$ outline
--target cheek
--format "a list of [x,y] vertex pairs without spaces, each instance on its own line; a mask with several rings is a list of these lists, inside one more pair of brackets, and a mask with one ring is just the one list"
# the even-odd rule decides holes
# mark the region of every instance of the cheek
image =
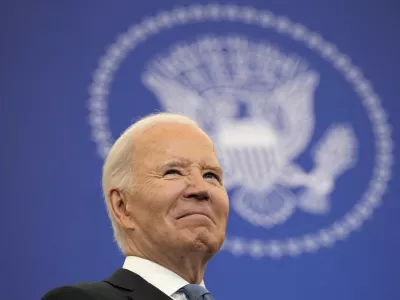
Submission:
[[170,211],[171,207],[174,207],[178,201],[181,197],[186,185],[183,180],[171,180],[159,179],[145,185],[145,188],[141,192],[143,198],[146,199],[146,205],[148,210],[163,217]]
[[215,195],[216,195],[215,199],[217,199],[216,202],[216,204],[221,220],[226,222],[229,212],[229,207],[230,205],[228,196],[227,192],[222,190],[218,190]]

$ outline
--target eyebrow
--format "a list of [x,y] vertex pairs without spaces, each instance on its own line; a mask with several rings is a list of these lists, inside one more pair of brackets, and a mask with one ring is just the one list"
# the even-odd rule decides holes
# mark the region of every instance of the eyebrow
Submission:
[[[164,163],[161,165],[159,169],[164,170],[168,168],[177,167],[185,167],[189,165],[190,165],[191,161],[188,159],[183,158],[179,157],[175,157],[168,160]],[[201,161],[200,164],[202,168],[212,170],[221,175],[223,175],[223,170],[220,166],[216,165],[211,165],[205,161]]]
[[172,158],[168,160],[160,165],[158,169],[163,170],[174,167],[184,167],[190,164],[190,162],[188,159],[180,158]]
[[204,163],[205,164],[201,164],[203,168],[212,170],[218,174],[222,176],[223,176],[223,169],[219,166],[215,165],[211,165]]

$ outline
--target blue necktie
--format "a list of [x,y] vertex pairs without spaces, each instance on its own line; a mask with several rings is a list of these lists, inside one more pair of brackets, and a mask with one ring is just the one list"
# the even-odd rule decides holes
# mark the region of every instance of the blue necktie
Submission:
[[189,299],[190,300],[214,300],[213,296],[211,295],[207,289],[199,285],[195,284],[189,284],[182,288],[181,290]]

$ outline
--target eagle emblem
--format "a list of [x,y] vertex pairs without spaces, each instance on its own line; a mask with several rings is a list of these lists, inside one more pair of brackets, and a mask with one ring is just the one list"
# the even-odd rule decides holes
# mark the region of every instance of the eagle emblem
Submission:
[[[217,37],[213,36],[203,36],[190,43],[181,43],[170,49],[167,54],[157,56],[147,66],[142,77],[143,83],[157,98],[164,110],[183,114],[195,120],[213,139],[225,171],[225,184],[231,195],[232,207],[239,216],[255,226],[270,228],[287,221],[297,209],[310,214],[327,214],[331,207],[330,197],[338,177],[355,165],[357,158],[357,140],[351,126],[345,123],[332,124],[318,141],[313,142],[314,130],[316,120],[314,108],[315,93],[319,82],[319,75],[297,56],[285,53],[264,41],[253,41],[240,36]],[[307,169],[296,162],[303,153],[310,153],[311,167]]]

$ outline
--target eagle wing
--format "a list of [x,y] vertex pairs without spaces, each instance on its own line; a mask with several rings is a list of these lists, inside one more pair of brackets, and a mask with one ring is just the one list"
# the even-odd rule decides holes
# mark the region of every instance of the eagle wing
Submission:
[[286,159],[290,161],[298,156],[308,146],[314,130],[315,122],[313,107],[314,101],[314,92],[318,83],[318,76],[315,72],[307,71],[275,89],[266,103],[267,107],[265,113],[268,120],[273,120],[271,124],[276,128],[280,138],[280,147],[285,155]]
[[198,122],[201,127],[204,116],[207,112],[207,106],[204,99],[196,92],[188,88],[176,80],[171,79],[161,75],[162,74],[154,74],[144,77],[143,80],[144,84],[151,90],[159,101],[164,110],[170,112],[184,115],[197,122]]

